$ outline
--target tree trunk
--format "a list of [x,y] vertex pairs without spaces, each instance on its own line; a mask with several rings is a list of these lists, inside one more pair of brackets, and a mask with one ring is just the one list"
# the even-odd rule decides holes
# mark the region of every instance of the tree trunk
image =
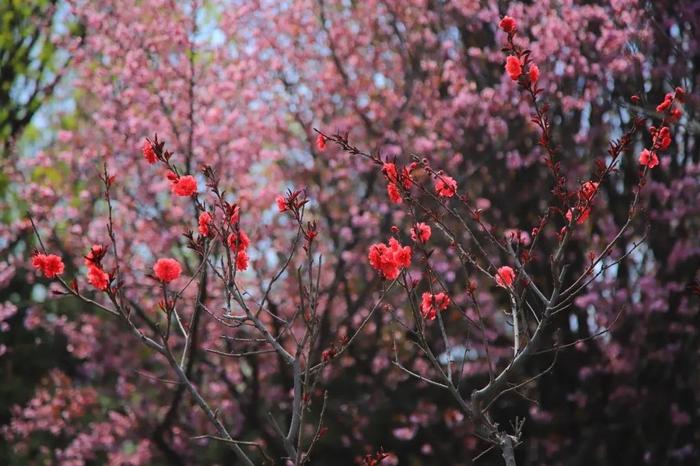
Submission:
[[515,456],[514,451],[513,440],[511,436],[507,434],[503,434],[501,440],[501,445],[502,455],[504,459],[506,466],[516,466]]

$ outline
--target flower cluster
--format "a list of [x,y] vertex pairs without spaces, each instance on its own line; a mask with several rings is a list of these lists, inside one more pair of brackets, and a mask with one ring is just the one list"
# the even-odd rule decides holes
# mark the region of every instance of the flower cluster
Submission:
[[677,87],[673,93],[667,93],[664,98],[664,100],[656,107],[656,111],[660,113],[668,112],[671,121],[676,121],[680,119],[682,112],[680,108],[673,106],[674,101],[682,102],[685,96],[685,92],[682,87]]
[[198,221],[198,230],[200,234],[205,237],[210,235],[210,228],[213,218],[211,214],[206,211],[202,211],[199,216]]
[[43,254],[36,252],[32,258],[32,266],[36,269],[41,271],[46,278],[53,278],[63,273],[65,268],[62,260],[59,256],[52,254]]
[[583,183],[578,192],[578,197],[577,204],[566,212],[565,217],[568,223],[575,221],[579,224],[584,224],[589,217],[591,212],[592,202],[599,188],[599,182],[588,181]]
[[150,164],[154,164],[157,160],[157,156],[153,148],[153,146],[151,142],[147,140],[148,141],[145,141],[143,146],[142,149],[144,157],[147,161]]
[[88,269],[87,276],[88,283],[100,291],[105,291],[109,287],[110,279],[110,275],[103,270],[102,260],[106,253],[106,248],[102,245],[96,245],[98,244],[92,246],[90,250],[84,259],[84,263]]
[[236,261],[236,270],[247,270],[249,258],[247,253],[247,249],[250,243],[250,240],[247,234],[243,231],[239,229],[237,233],[235,232],[228,235],[227,242],[229,248],[234,252]]
[[197,183],[195,178],[191,175],[182,175],[178,174],[177,169],[171,164],[170,159],[173,153],[164,149],[165,141],[159,141],[156,134],[153,141],[146,139],[142,147],[143,156],[149,164],[153,164],[160,160],[168,169],[167,177],[171,184],[171,189],[172,193],[178,196],[187,197],[191,196],[197,192]]
[[415,165],[411,163],[411,166],[398,170],[395,164],[390,162],[383,163],[382,171],[389,182],[387,186],[387,192],[390,199],[394,203],[402,203],[402,198],[399,188],[399,184],[406,190],[410,189],[413,183],[411,179],[410,174]]
[[99,290],[104,291],[108,288],[110,279],[109,278],[109,274],[100,268],[95,266],[88,267],[87,277],[88,283],[95,287],[95,288]]
[[420,310],[422,317],[427,320],[434,320],[436,317],[438,312],[446,310],[450,303],[450,300],[446,293],[441,292],[436,294],[426,292],[422,294]]
[[672,136],[670,128],[663,123],[667,122],[671,122],[679,120],[682,114],[682,110],[673,104],[677,102],[683,102],[685,92],[682,88],[677,87],[674,92],[666,94],[663,101],[656,107],[657,112],[664,113],[664,121],[659,129],[652,125],[649,130],[652,140],[652,147],[643,149],[639,156],[639,162],[641,166],[651,169],[659,165],[659,152],[668,149],[672,142]]
[[[519,81],[523,73],[524,68],[527,67],[527,80],[520,83],[524,85],[534,85],[539,79],[540,75],[540,71],[537,65],[531,62],[528,50],[524,51],[514,45],[513,40],[517,27],[516,21],[511,17],[505,15],[499,23],[499,27],[508,34],[508,46],[506,50],[510,51],[515,54],[506,56],[505,70],[509,77],[514,81]],[[535,94],[537,89],[533,86],[531,89]]]
[[374,244],[370,247],[368,256],[370,264],[373,268],[382,274],[385,279],[394,280],[399,276],[401,269],[409,266],[411,261],[412,249],[408,246],[403,246],[394,238],[390,238],[387,244],[380,243]]

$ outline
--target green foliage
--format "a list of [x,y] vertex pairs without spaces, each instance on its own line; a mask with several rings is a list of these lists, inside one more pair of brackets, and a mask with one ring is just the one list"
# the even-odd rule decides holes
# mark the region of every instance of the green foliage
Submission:
[[63,34],[81,35],[80,25],[74,24],[66,24],[59,14],[60,0],[1,0],[0,5],[0,139],[2,155],[7,156],[10,144],[20,136],[38,110],[52,94],[66,64],[55,41]]

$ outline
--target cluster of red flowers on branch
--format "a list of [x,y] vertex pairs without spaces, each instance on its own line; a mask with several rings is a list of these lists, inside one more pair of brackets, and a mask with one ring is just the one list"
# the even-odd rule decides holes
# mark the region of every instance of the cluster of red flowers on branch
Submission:
[[84,262],[88,269],[87,276],[88,283],[90,284],[100,291],[105,291],[108,287],[111,280],[110,275],[103,270],[102,261],[107,251],[103,245],[93,245],[88,253],[84,258]]
[[396,279],[399,275],[401,270],[409,266],[411,262],[412,250],[410,246],[402,246],[397,239],[393,237],[389,239],[388,244],[378,243],[371,246],[368,255],[370,264],[373,268],[382,274],[385,279],[392,280]]
[[599,182],[587,181],[581,187],[578,192],[577,204],[566,212],[565,217],[570,224],[575,218],[577,224],[583,224],[589,217],[591,210],[592,201],[598,190]]
[[[249,262],[249,257],[247,252],[250,242],[248,235],[240,228],[240,208],[237,204],[230,205],[222,199],[212,170],[205,166],[203,172],[213,193],[219,198],[220,206],[224,213],[232,230],[226,237],[226,243],[234,254],[235,270],[246,270]],[[197,181],[193,175],[181,175],[175,166],[171,164],[170,160],[173,154],[164,149],[164,144],[156,135],[153,141],[147,140],[143,148],[144,156],[149,163],[162,162],[168,170],[167,177],[170,181],[172,193],[178,196],[187,197],[195,196],[197,192]],[[199,211],[198,222],[198,231],[202,238],[211,237],[214,233],[214,216],[212,212],[207,211],[199,201],[194,200]],[[155,264],[159,266],[160,273],[154,269],[157,279],[165,283],[172,281],[180,275],[179,264],[172,263],[173,259],[161,259]]]
[[157,134],[153,140],[146,139],[142,148],[143,156],[149,164],[153,164],[159,161],[163,163],[168,170],[166,175],[171,184],[171,192],[178,196],[185,197],[189,197],[193,195],[197,192],[197,180],[191,175],[181,175],[175,166],[171,164],[170,159],[173,154],[164,149],[164,142],[158,140]]
[[[425,160],[423,163],[413,162],[406,167],[398,168],[394,162],[386,162],[382,164],[382,172],[388,181],[387,188],[388,195],[391,201],[396,204],[401,203],[403,198],[402,191],[408,194],[413,185],[412,174],[419,168],[425,165]],[[455,179],[440,172],[436,173],[432,173],[435,178],[434,187],[435,192],[439,197],[448,198],[453,197],[457,191],[457,184]]]
[[[530,61],[529,57],[529,53],[517,53],[514,55],[510,55],[506,57],[505,69],[510,78],[514,81],[518,81],[523,75],[524,66],[528,68],[527,76],[527,80],[531,84],[536,83],[539,79],[540,74],[538,66]],[[511,44],[517,28],[516,22],[512,17],[506,16],[499,22],[499,27],[508,34],[508,39]]]
[[209,236],[210,232],[210,226],[213,219],[212,215],[206,211],[202,211],[199,216],[198,221],[198,230],[200,234],[204,237]]
[[250,240],[248,236],[244,231],[239,229],[238,232],[234,232],[230,233],[227,239],[227,243],[232,252],[235,254],[237,270],[246,270],[248,266],[249,256],[248,258],[247,249],[250,244]]
[[398,186],[402,186],[404,190],[409,190],[413,183],[411,179],[411,172],[415,167],[415,165],[398,170],[394,162],[390,162],[383,163],[382,172],[388,180],[387,191],[390,200],[394,203],[401,203],[402,199],[401,192]]
[[427,320],[434,320],[436,317],[438,312],[446,310],[450,304],[450,300],[447,294],[442,292],[434,294],[426,292],[422,294],[420,310],[422,317]]
[[649,132],[652,138],[652,147],[643,149],[639,156],[639,162],[641,166],[651,169],[659,165],[659,152],[667,150],[670,146],[672,141],[672,137],[670,129],[666,124],[667,123],[678,121],[682,115],[682,111],[678,106],[674,106],[674,103],[682,103],[684,98],[685,93],[682,88],[677,87],[674,92],[666,94],[663,101],[656,107],[656,111],[663,114],[663,120],[660,129],[653,126],[650,127]]
[[53,278],[63,273],[65,267],[63,261],[59,256],[52,254],[46,254],[35,252],[32,258],[32,266],[36,269],[42,272],[45,277],[49,278]]
[[[206,210],[196,197],[197,189],[196,179],[191,175],[180,175],[178,170],[170,161],[173,154],[164,149],[164,142],[159,141],[156,134],[153,141],[147,139],[142,148],[143,156],[150,165],[160,161],[167,169],[167,177],[170,181],[172,194],[185,197],[194,196],[195,204],[199,212],[198,221],[198,230],[200,234],[200,241],[214,235],[217,230],[214,224],[214,213]],[[214,180],[213,172],[206,167],[203,171],[219,200],[227,218],[230,232],[226,237],[226,243],[234,255],[235,270],[244,270],[248,268],[249,257],[247,251],[250,244],[250,238],[240,227],[240,207],[235,204],[231,205],[223,200]],[[110,285],[115,278],[114,273],[109,273],[104,269],[102,262],[108,250],[104,245],[95,244],[84,258],[84,263],[87,268],[87,282],[98,290],[111,292]],[[177,260],[170,258],[160,258],[154,263],[152,277],[165,285],[180,277],[183,269]],[[36,252],[32,259],[32,266],[40,271],[48,278],[56,277],[64,272],[64,264],[59,256]],[[300,211],[307,202],[301,191],[289,192],[288,198],[277,199],[281,211],[291,211],[300,217]],[[304,232],[308,244],[317,235],[315,223],[310,222]],[[114,176],[107,176],[105,167],[105,173],[102,179],[108,192],[114,180]],[[189,236],[193,246],[198,242]],[[111,224],[108,228],[111,236]],[[77,291],[77,282],[73,286]]]
[[[516,44],[517,22],[507,15],[498,25],[509,36],[505,51],[505,81],[522,90],[532,101],[532,121],[540,131],[538,143],[546,153],[548,166],[554,175],[554,198],[532,231],[532,240],[525,232],[515,229],[502,232],[501,227],[512,222],[512,216],[479,208],[489,203],[479,199],[472,205],[462,178],[458,194],[458,181],[441,170],[433,170],[426,160],[414,155],[411,164],[402,167],[397,160],[363,153],[348,144],[347,136],[318,134],[311,151],[324,151],[329,140],[350,153],[366,157],[384,175],[388,197],[393,204],[406,203],[396,219],[413,226],[407,232],[413,243],[402,245],[397,226],[392,227],[393,238],[371,245],[368,252],[369,264],[386,280],[397,280],[383,291],[397,285],[407,292],[414,319],[403,327],[418,337],[412,340],[434,366],[434,372],[423,375],[406,370],[410,374],[437,387],[448,388],[488,441],[504,446],[504,452],[518,444],[519,428],[511,435],[491,424],[488,407],[505,392],[517,390],[516,379],[525,372],[519,361],[539,350],[551,336],[555,323],[551,318],[567,308],[588,279],[569,277],[567,263],[569,230],[590,218],[595,200],[605,176],[612,172],[617,157],[629,146],[632,131],[610,147],[608,159],[598,162],[597,173],[570,184],[560,170],[551,138],[547,106],[538,103],[540,72],[529,51]],[[271,288],[292,261],[293,253],[280,272],[261,293],[262,299],[257,310],[248,308],[249,295],[238,291],[235,272],[248,269],[251,239],[241,226],[241,206],[227,202],[231,194],[221,192],[213,170],[205,166],[201,174],[188,174],[171,163],[172,154],[164,149],[164,143],[156,138],[147,140],[141,148],[146,164],[161,164],[159,174],[168,177],[172,196],[189,197],[187,205],[194,208],[192,221],[199,235],[188,230],[185,234],[191,249],[199,255],[201,262],[190,283],[211,269],[223,285],[226,304],[222,318],[204,306],[194,306],[194,312],[206,311],[227,327],[260,332],[263,338],[239,339],[251,343],[266,342],[295,373],[294,400],[299,402],[293,414],[303,413],[310,396],[305,387],[299,388],[303,366],[313,360],[300,350],[315,338],[320,274],[306,286],[302,286],[302,273],[298,274],[300,289],[298,312],[291,317],[268,310],[266,304],[272,304]],[[471,324],[478,324],[484,339],[482,347],[490,366],[492,362],[501,375],[492,373],[487,385],[465,401],[459,388],[463,372],[452,367],[457,341],[465,335],[453,319],[443,321],[442,313],[451,307]],[[181,323],[176,304],[187,287],[179,293],[173,293],[166,286],[181,277],[184,267],[174,258],[158,258],[153,265],[151,278],[157,281],[163,294],[162,309],[168,312],[168,332],[173,318],[185,341],[183,356],[173,367],[187,367],[189,343],[188,326]],[[100,245],[93,246],[85,259],[88,283],[105,293],[119,310],[128,309],[119,298],[121,287],[117,246],[111,227],[108,228],[115,255],[108,260],[116,266],[109,274],[102,263],[108,248]],[[677,104],[683,100],[683,90],[678,88],[667,96],[655,109],[665,115],[661,126],[649,128],[653,143],[639,155],[639,163],[647,170],[659,165],[659,153],[672,145],[671,123],[680,119],[682,114]],[[274,199],[279,213],[297,221],[298,230],[293,249],[305,238],[310,272],[314,259],[309,247],[317,234],[316,223],[302,221],[307,202],[306,191],[290,191]],[[479,273],[493,288],[494,283],[504,291],[498,299],[510,298],[511,310],[507,315],[513,327],[504,326],[502,319],[482,318],[479,306],[490,301],[475,298]],[[543,254],[531,254],[539,233],[553,213],[566,219],[567,225],[558,230],[559,248],[544,265]],[[487,326],[503,326],[497,331],[513,333],[514,359],[505,364],[497,354],[492,360],[488,348],[503,343],[487,336],[493,329]],[[51,279],[64,272],[64,264],[59,256],[37,252],[32,259],[32,266]],[[344,352],[347,339],[338,344],[332,344],[315,357],[321,367]],[[309,328],[309,340],[301,338],[294,354],[285,333],[294,339],[297,314]],[[424,273],[421,279],[414,278],[405,270],[411,266],[414,249],[420,256],[412,263],[421,265]],[[431,321],[438,319],[442,340],[435,345],[429,339],[438,334],[437,329],[424,326],[422,320]],[[161,341],[150,343],[164,354],[170,354],[167,332]],[[258,318],[264,312],[271,316],[281,333],[268,331],[266,321]],[[465,306],[459,290],[466,285],[473,304]],[[295,417],[291,416],[292,427],[283,444],[292,445]],[[551,267],[552,282],[542,276],[540,266]],[[380,463],[384,454],[365,457],[367,464]],[[603,255],[589,254],[592,267],[600,262]],[[420,294],[420,280],[429,282],[429,290]],[[553,233],[540,239],[540,247],[554,238]],[[205,193],[198,192],[198,180],[208,188]],[[108,189],[114,178],[105,174],[105,183]],[[373,309],[359,327],[358,334],[372,315]],[[447,270],[459,261],[459,273]],[[246,314],[234,312],[236,303]],[[299,462],[302,456],[287,452]],[[182,387],[187,375],[179,375]],[[268,352],[255,350],[247,354],[260,354]],[[395,350],[397,367],[399,363],[399,350]],[[395,317],[403,320],[402,312],[396,312]],[[221,255],[215,261],[208,254]],[[544,295],[545,290],[552,290],[550,297]],[[196,270],[187,262],[188,271]],[[634,118],[635,128],[641,120]],[[422,195],[413,197],[412,190]],[[324,348],[309,344],[308,348]],[[433,227],[438,237],[433,238]]]
[[[146,163],[163,165],[173,195],[191,198],[187,204],[191,208],[198,234],[186,227],[183,235],[187,240],[187,246],[198,257],[198,266],[192,267],[192,254],[184,252],[179,255],[186,263],[170,257],[157,258],[146,276],[158,283],[161,294],[157,307],[164,312],[154,317],[142,312],[151,303],[152,292],[147,292],[143,303],[134,296],[140,286],[133,279],[136,274],[123,273],[135,251],[127,246],[123,252],[115,227],[111,192],[115,177],[108,175],[106,161],[102,177],[107,208],[106,236],[110,246],[93,245],[84,258],[88,283],[104,293],[99,300],[84,295],[75,279],[69,284],[59,277],[62,290],[53,290],[56,294],[71,295],[122,320],[142,344],[163,356],[178,377],[178,386],[189,393],[237,455],[242,464],[255,464],[244,450],[232,438],[223,422],[199,390],[198,381],[191,378],[195,356],[203,360],[197,341],[204,331],[199,325],[202,313],[207,313],[226,328],[239,330],[236,337],[252,333],[251,338],[230,338],[253,346],[268,346],[272,349],[244,350],[244,354],[277,353],[281,362],[291,368],[294,387],[288,433],[281,438],[288,458],[295,458],[294,464],[301,464],[322,434],[322,418],[308,445],[303,413],[307,412],[315,394],[317,370],[311,371],[312,364],[321,368],[345,348],[348,341],[344,336],[323,353],[318,341],[321,306],[318,299],[321,287],[321,258],[310,248],[319,231],[315,221],[306,221],[304,213],[308,202],[305,190],[291,190],[276,200],[279,211],[294,219],[297,227],[296,236],[291,245],[291,252],[260,294],[243,288],[254,279],[247,277],[237,280],[236,271],[248,269],[251,239],[241,225],[242,207],[231,200],[232,195],[220,189],[219,179],[211,167],[204,164],[198,177],[206,183],[207,191],[198,193],[196,177],[179,169],[171,160],[173,155],[155,135],[153,141],[147,140],[141,149]],[[293,314],[286,313],[287,303],[273,309],[271,292],[275,283],[283,281],[289,267],[296,267],[297,275],[291,278],[299,288],[300,304],[288,303],[294,310]],[[36,252],[31,263],[47,277],[54,278],[64,272],[64,265],[60,257],[46,253],[39,232],[30,215],[31,223],[43,253]],[[184,266],[192,276],[180,290],[172,290],[168,286],[182,277]],[[411,249],[406,247],[397,252],[394,259],[406,267],[410,261]],[[224,305],[220,314],[207,308],[206,300],[221,298]],[[222,287],[222,294],[205,296],[216,280]],[[307,255],[301,265],[296,253],[303,248]],[[198,281],[198,293],[187,293],[188,288]],[[103,265],[108,261],[113,268],[108,272]],[[194,305],[177,305],[190,299]],[[236,354],[217,351],[222,357]],[[268,316],[274,316],[274,326],[269,323]],[[277,421],[271,416],[273,425],[277,428]]]

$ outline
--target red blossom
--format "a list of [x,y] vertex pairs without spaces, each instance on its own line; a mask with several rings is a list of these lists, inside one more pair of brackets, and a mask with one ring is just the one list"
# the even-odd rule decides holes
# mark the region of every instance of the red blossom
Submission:
[[410,177],[412,167],[405,167],[399,172],[394,163],[388,162],[383,164],[382,172],[390,182],[398,185],[399,181],[404,188],[405,189],[409,189],[412,185],[412,181]]
[[179,278],[182,270],[178,261],[171,258],[162,258],[157,260],[153,267],[154,272],[157,279],[164,283],[168,283]]
[[411,261],[412,251],[409,246],[403,246],[394,238],[390,238],[388,244],[379,243],[375,244],[370,247],[368,256],[370,265],[387,279],[391,280],[395,279],[399,276],[401,269],[409,266]]
[[517,81],[522,73],[522,65],[520,61],[517,57],[513,56],[508,56],[506,60],[505,69],[508,74],[512,80]]
[[457,186],[456,180],[449,176],[443,175],[439,175],[435,182],[435,190],[438,196],[443,197],[452,197],[456,194]]
[[424,223],[419,222],[411,229],[410,233],[411,239],[415,242],[427,243],[431,236],[432,231],[430,226]]
[[227,243],[230,249],[235,252],[241,251],[245,251],[248,247],[250,243],[250,240],[248,236],[244,231],[240,230],[238,234],[234,233],[229,234],[227,239]]
[[529,68],[528,75],[530,82],[535,83],[539,80],[540,72],[538,66],[534,64],[531,64]]
[[667,100],[665,100],[657,106],[656,109],[657,112],[663,112],[668,109],[671,105],[671,101]]
[[665,126],[658,130],[652,126],[649,130],[654,142],[654,148],[662,151],[668,149],[672,141],[671,133],[669,127]]
[[323,135],[319,134],[316,139],[316,143],[317,147],[320,151],[323,151],[326,147],[326,139]]
[[397,204],[402,202],[402,198],[399,190],[396,184],[390,182],[387,186],[387,192],[390,199],[393,203],[397,203]]
[[63,261],[59,256],[52,254],[48,254],[36,253],[32,258],[32,266],[36,269],[41,271],[46,278],[53,278],[63,273],[65,267]]
[[665,96],[663,101],[656,107],[656,111],[662,113],[669,109],[671,106],[673,102],[674,95],[671,93],[667,93]]
[[498,269],[495,278],[498,286],[506,288],[511,287],[513,283],[515,278],[515,274],[512,268],[508,266],[503,266]]
[[247,249],[250,243],[250,239],[245,232],[241,230],[237,233],[230,233],[227,239],[227,243],[230,249],[236,254],[235,259],[235,265],[237,270],[246,270],[248,266],[249,260]]
[[504,31],[509,34],[512,34],[516,29],[517,25],[515,19],[509,16],[504,16],[499,23],[499,28],[500,28]]
[[659,164],[659,160],[657,154],[653,151],[649,151],[648,149],[644,149],[640,154],[639,158],[639,162],[641,166],[646,166],[650,169],[654,168]]
[[157,161],[157,157],[152,145],[150,141],[145,141],[142,148],[143,154],[145,158],[149,164],[153,164]]
[[280,195],[275,198],[280,214],[288,210],[287,203],[284,196]]
[[106,248],[102,245],[95,244],[91,248],[87,255],[85,256],[84,260],[84,264],[89,267],[92,265],[99,265],[106,252]]
[[450,300],[447,294],[441,292],[436,294],[426,292],[422,294],[422,300],[420,310],[422,317],[427,320],[434,320],[436,317],[438,312],[446,310],[450,303]]
[[383,164],[382,171],[387,178],[390,182],[396,182],[398,178],[398,175],[396,167],[394,163],[393,163],[388,162]]
[[90,265],[88,268],[87,279],[88,283],[95,287],[97,289],[103,291],[107,289],[109,282],[109,275],[103,270],[99,267],[95,265]]
[[246,251],[244,250],[240,250],[236,255],[236,269],[240,271],[241,270],[246,270],[248,266],[249,260],[249,258]]
[[197,188],[197,183],[195,179],[192,175],[186,175],[176,179],[172,183],[171,189],[174,194],[179,196],[186,197],[192,196],[196,192]]
[[199,233],[203,236],[209,236],[210,231],[209,228],[212,221],[212,215],[208,212],[204,211],[199,215],[198,222],[198,229]]

